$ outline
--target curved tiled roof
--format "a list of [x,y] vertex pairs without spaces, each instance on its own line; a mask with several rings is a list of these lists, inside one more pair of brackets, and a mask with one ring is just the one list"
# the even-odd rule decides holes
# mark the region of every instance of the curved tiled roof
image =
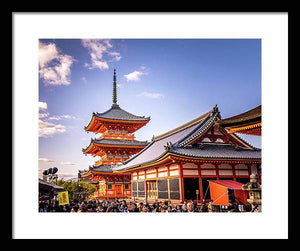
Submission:
[[112,170],[110,165],[101,165],[97,166],[93,166],[91,169],[91,171],[102,172],[112,172]]
[[184,146],[195,139],[196,138],[208,129],[209,129],[215,120],[218,113],[215,113],[211,115],[207,115],[201,122],[194,131],[193,131],[182,140],[179,143],[178,141],[178,146],[182,147],[183,146]]
[[134,121],[149,121],[150,119],[150,117],[141,116],[137,116],[126,111],[120,108],[120,106],[116,104],[113,104],[111,108],[105,112],[101,113],[93,113],[93,115],[100,118],[117,120]]
[[261,105],[258,106],[250,110],[240,114],[224,119],[218,121],[218,123],[225,127],[229,126],[238,125],[245,125],[252,122],[253,121],[261,121]]
[[145,146],[149,143],[146,141],[128,140],[122,140],[104,139],[92,139],[91,142],[93,142],[97,144],[112,145],[117,145],[134,146]]
[[140,152],[125,162],[121,166],[112,168],[113,171],[122,171],[137,167],[157,160],[166,154],[167,152],[185,156],[204,158],[223,158],[261,159],[261,153],[260,149],[255,149],[238,137],[238,140],[244,142],[245,147],[235,147],[234,145],[216,144],[209,143],[201,146],[202,147],[192,146],[187,146],[190,142],[204,134],[207,130],[213,126],[219,114],[217,107],[214,108],[214,109],[192,121],[172,130],[157,137],[154,137],[152,142]]
[[186,156],[204,158],[228,158],[249,159],[260,159],[261,157],[261,150],[258,149],[254,150],[249,149],[240,147],[237,148],[232,145],[208,144],[210,143],[206,144],[202,144],[199,148],[195,147],[173,148],[169,151],[172,153],[178,154]]
[[130,168],[141,165],[141,164],[156,160],[157,159],[161,156],[165,154],[168,150],[165,149],[165,146],[169,143],[173,144],[174,145],[178,142],[187,137],[192,132],[199,127],[199,122],[200,124],[202,120],[206,118],[207,117],[202,117],[201,120],[197,121],[197,123],[185,124],[188,126],[180,128],[180,130],[172,130],[172,133],[164,134],[168,136],[160,137],[158,138],[160,139],[155,139],[146,147],[140,152],[133,157],[128,160],[124,162],[124,165],[117,167],[113,168],[114,171]]

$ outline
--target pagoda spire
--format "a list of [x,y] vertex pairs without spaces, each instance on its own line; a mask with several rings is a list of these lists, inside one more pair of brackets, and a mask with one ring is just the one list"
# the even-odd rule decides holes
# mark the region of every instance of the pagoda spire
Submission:
[[117,105],[117,91],[116,76],[116,70],[114,69],[113,84],[113,98],[112,102],[113,101],[112,105],[115,106],[113,105]]

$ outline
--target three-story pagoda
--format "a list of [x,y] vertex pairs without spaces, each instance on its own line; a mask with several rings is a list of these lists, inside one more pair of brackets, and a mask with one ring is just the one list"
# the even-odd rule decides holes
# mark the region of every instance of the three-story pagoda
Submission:
[[79,172],[82,178],[87,177],[91,180],[99,181],[93,198],[99,199],[104,198],[122,198],[131,197],[130,175],[124,174],[113,174],[112,168],[117,166],[139,152],[147,146],[148,142],[135,140],[134,132],[136,131],[145,125],[150,121],[150,117],[138,116],[132,114],[120,108],[120,107],[117,103],[117,93],[116,72],[114,68],[113,85],[113,95],[111,108],[105,112],[101,113],[93,113],[90,121],[88,125],[84,127],[86,132],[92,132],[96,134],[100,134],[100,137],[92,139],[88,147],[82,149],[84,154],[90,154],[94,157],[100,157],[93,166],[90,166],[88,172]]

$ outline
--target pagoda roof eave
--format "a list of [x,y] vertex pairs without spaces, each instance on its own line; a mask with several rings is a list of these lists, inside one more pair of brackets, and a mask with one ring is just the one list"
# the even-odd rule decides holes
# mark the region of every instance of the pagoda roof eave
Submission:
[[101,113],[94,113],[93,116],[94,114],[97,118],[122,121],[135,122],[139,123],[141,122],[145,123],[150,121],[150,117],[140,116],[135,115],[128,112],[120,108],[120,106],[116,104],[113,104],[111,108],[105,112]]
[[119,123],[121,122],[130,124],[129,123],[147,124],[145,123],[148,123],[150,121],[150,117],[149,117],[145,120],[130,120],[119,118],[106,118],[99,116],[95,115],[95,118],[98,118],[96,119],[101,121],[108,122],[115,122]]
[[128,140],[122,140],[104,139],[91,139],[91,144],[93,144],[100,147],[124,147],[143,148],[149,144],[147,141]]
[[91,138],[90,144],[85,148],[82,148],[82,152],[85,154],[87,154],[89,149],[93,146],[93,143]]
[[84,130],[88,132],[91,131],[92,133],[91,127],[94,125],[95,121],[94,123],[95,119],[95,114],[93,111],[92,117],[90,121],[87,126],[84,126]]
[[95,139],[91,139],[90,143],[86,148],[82,148],[82,152],[85,154],[90,154],[89,150],[93,147],[96,146],[100,148],[102,147],[105,148],[135,148],[133,149],[140,148],[144,148],[150,143],[146,141],[128,140],[117,140],[101,139],[99,140]]
[[97,122],[101,124],[98,125],[100,125],[96,130],[99,130],[100,127],[103,126],[103,123],[107,123],[114,124],[112,123],[120,124],[118,123],[127,124],[131,124],[140,125],[140,127],[144,126],[145,125],[150,121],[150,117],[147,117],[147,119],[138,121],[139,120],[133,120],[117,119],[119,118],[112,119],[100,117],[93,113],[93,115],[88,125],[83,127],[86,132],[94,132],[95,130],[96,129],[92,128],[96,125]]
[[79,175],[82,177],[87,177],[91,175],[92,174],[90,170],[85,173]]

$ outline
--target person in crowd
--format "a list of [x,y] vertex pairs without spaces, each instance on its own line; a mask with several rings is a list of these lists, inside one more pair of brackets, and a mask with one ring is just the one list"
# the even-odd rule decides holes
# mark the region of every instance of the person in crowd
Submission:
[[196,210],[198,205],[196,201],[194,200],[190,201],[192,202],[194,206],[194,210]]
[[181,207],[182,211],[183,212],[187,212],[187,200],[184,200],[184,201]]
[[137,208],[135,203],[131,203],[131,201],[128,206],[128,212],[131,212],[129,213],[134,212],[138,212],[139,211],[138,208]]
[[[81,202],[75,201],[70,201],[70,204],[66,205],[59,205],[57,201],[39,201],[39,206],[38,208],[39,212],[72,212],[70,213],[79,212],[77,213],[86,212],[131,212],[153,212],[151,213],[170,212],[215,212],[214,206],[212,205],[213,201],[210,201],[207,205],[204,200],[198,207],[194,200],[187,202],[187,200],[183,201],[179,204],[173,204],[167,200],[162,200],[160,201],[156,200],[150,204],[146,201],[137,203],[134,201],[129,201],[118,199],[116,200],[89,200]],[[228,212],[240,212],[238,206],[234,202],[228,208]]]
[[200,212],[208,212],[208,208],[205,202],[203,201],[200,206]]
[[182,212],[181,205],[177,204],[179,205],[176,205],[175,209],[176,207],[176,212]]
[[194,204],[192,202],[188,202],[190,203],[187,203],[187,211],[190,213],[194,213],[195,212],[194,209]]
[[159,205],[159,203],[157,199],[156,198],[152,205],[152,208],[157,208]]
[[146,205],[143,205],[141,211],[141,212],[146,213],[148,212],[148,209]]
[[211,200],[208,204],[207,206],[208,212],[213,212],[213,204],[212,206],[213,201]]
[[140,212],[142,211],[144,204],[145,203],[141,202],[138,204],[138,208]]
[[172,206],[167,206],[167,211],[168,213],[172,212]]

